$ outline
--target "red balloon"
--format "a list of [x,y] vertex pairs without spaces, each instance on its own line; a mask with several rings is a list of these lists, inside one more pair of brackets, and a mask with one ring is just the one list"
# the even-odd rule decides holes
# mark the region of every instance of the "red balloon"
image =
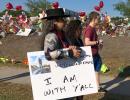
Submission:
[[9,10],[13,9],[13,5],[11,3],[7,3],[6,5],[6,9]]
[[104,2],[102,1],[100,1],[99,6],[101,8],[105,7],[104,6]]
[[81,17],[85,16],[87,14],[84,12],[80,12],[79,15]]
[[21,5],[17,5],[19,6],[16,6],[16,10],[18,11],[22,10],[22,6]]
[[96,11],[100,11],[100,7],[98,6],[96,6],[94,7]]
[[56,9],[59,7],[59,3],[57,2],[55,2],[51,5]]

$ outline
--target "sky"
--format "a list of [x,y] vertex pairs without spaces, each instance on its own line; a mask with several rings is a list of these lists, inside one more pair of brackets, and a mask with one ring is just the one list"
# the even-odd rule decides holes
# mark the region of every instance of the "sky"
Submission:
[[[80,12],[80,11],[84,11],[88,13],[94,10],[94,6],[98,5],[100,1],[101,0],[47,0],[50,2],[54,2],[58,1],[60,5],[60,7],[62,7],[72,10]],[[121,1],[126,1],[124,0],[103,0],[105,5],[103,9],[103,11],[108,13],[110,16],[121,16],[119,12],[115,10],[114,9],[113,5]],[[5,9],[5,7],[6,3],[10,2],[11,3],[15,6],[18,5],[22,5],[24,9],[26,9],[25,4],[26,1],[27,3],[27,0],[0,0],[0,11],[4,9]]]

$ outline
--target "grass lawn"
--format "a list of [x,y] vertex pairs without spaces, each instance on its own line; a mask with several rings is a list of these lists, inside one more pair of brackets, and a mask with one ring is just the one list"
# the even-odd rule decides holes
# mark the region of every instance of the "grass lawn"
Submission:
[[[28,85],[24,85],[9,83],[5,83],[1,82],[0,85],[0,100],[33,100],[32,91],[30,86]],[[128,100],[129,97],[130,99],[130,97],[118,95],[116,94],[108,94],[110,93],[106,94],[102,93],[96,93],[98,94],[93,94],[85,96],[84,95],[84,100]]]
[[1,82],[0,85],[0,100],[33,100],[32,97],[32,93],[31,86],[27,85],[14,84],[10,83],[5,83]]
[[[104,41],[104,47],[102,51],[100,53],[102,57],[103,61],[103,63],[107,65],[110,69],[110,71],[102,75],[114,76],[125,77],[125,78],[130,77],[130,37],[122,37],[112,38],[105,36],[107,37],[102,37]],[[28,51],[36,51],[40,50],[40,46],[41,48],[39,41],[40,39],[36,37],[27,38],[15,37],[11,35],[2,41],[5,44],[1,46],[0,50],[2,54],[2,55],[12,57],[12,58],[21,59],[25,58]],[[0,100],[33,100],[31,86],[27,85],[16,84],[10,83],[6,83],[0,82]],[[94,94],[85,96],[84,99],[85,100],[129,100],[130,97],[123,96],[116,94],[112,94],[106,93],[108,94],[101,93],[97,93],[99,94]],[[10,67],[25,68],[29,68],[27,67],[29,66],[18,63],[20,64],[12,64],[8,63],[4,64],[0,63],[0,67],[6,66]],[[123,72],[121,72],[120,73],[119,68],[122,67],[124,68]],[[8,49],[11,48],[10,50]],[[20,44],[22,45],[19,45]]]

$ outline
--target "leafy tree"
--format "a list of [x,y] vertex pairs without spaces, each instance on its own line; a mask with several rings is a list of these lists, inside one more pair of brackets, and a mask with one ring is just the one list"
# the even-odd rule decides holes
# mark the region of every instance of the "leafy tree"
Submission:
[[114,8],[120,12],[123,16],[128,17],[130,18],[130,0],[126,0],[128,1],[122,1],[116,4],[114,4]]
[[25,4],[27,7],[32,16],[36,16],[40,13],[38,12],[42,12],[41,11],[46,9],[46,7],[49,8],[51,7],[51,3],[50,3],[46,0],[27,0],[27,2]]
[[115,25],[121,25],[119,24],[124,23],[124,18],[122,17],[112,17],[111,20],[114,24],[115,22]]

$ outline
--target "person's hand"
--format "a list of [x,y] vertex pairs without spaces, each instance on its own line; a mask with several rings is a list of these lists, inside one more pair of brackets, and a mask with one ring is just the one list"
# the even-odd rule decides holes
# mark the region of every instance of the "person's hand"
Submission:
[[102,49],[103,47],[103,40],[101,38],[99,41],[99,48]]
[[76,49],[76,46],[69,46],[69,50]]
[[72,48],[73,55],[75,58],[79,58],[81,54],[81,50],[77,50],[75,47],[73,50]]

